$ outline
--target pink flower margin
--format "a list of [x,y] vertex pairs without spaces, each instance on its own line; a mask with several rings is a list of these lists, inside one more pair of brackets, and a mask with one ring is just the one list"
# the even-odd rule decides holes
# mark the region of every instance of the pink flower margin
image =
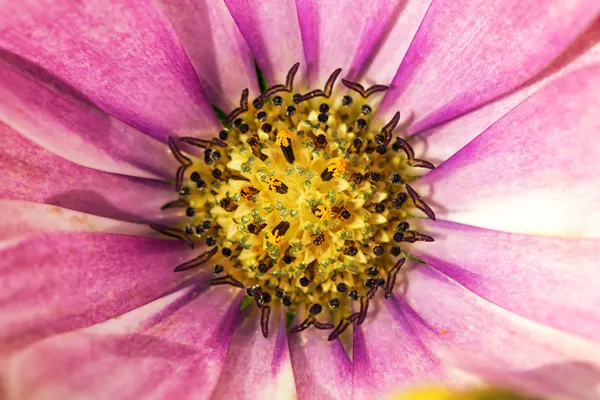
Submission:
[[[478,378],[539,395],[571,399],[600,397],[600,136],[600,3],[596,0],[513,1],[509,0],[411,0],[405,1],[249,0],[7,0],[0,9],[0,167],[0,398],[184,399],[231,398],[369,399],[393,389],[431,381],[459,384]],[[146,224],[157,219],[159,207],[173,197],[169,184],[176,166],[164,146],[167,136],[212,134],[220,128],[210,104],[230,111],[246,86],[257,96],[254,58],[270,82],[281,82],[292,63],[301,62],[304,81],[320,87],[334,68],[344,67],[344,76],[368,84],[391,84],[378,111],[383,118],[400,109],[418,153],[440,165],[414,185],[435,208],[439,221],[422,223],[436,243],[410,248],[424,262],[409,271],[406,290],[384,303],[353,334],[353,362],[338,341],[329,342],[314,330],[291,336],[277,322],[268,340],[261,336],[254,307],[239,312],[242,296],[205,288],[201,279],[177,282],[171,268],[193,255],[181,243],[153,238]]]

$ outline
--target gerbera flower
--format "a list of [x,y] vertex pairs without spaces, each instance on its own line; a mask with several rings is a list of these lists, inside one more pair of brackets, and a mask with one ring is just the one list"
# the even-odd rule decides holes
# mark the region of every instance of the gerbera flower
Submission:
[[0,392],[3,398],[370,398],[431,381],[458,387],[484,381],[530,394],[563,398],[597,398],[600,377],[598,235],[600,147],[594,135],[598,131],[600,3],[590,0],[552,0],[541,4],[505,0],[376,2],[297,1],[101,0],[73,1],[9,0],[0,10],[2,155],[0,257]]

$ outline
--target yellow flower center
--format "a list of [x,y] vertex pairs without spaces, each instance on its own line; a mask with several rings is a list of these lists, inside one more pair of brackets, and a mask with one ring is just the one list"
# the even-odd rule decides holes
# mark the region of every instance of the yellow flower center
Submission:
[[[412,203],[434,219],[433,212],[407,184],[411,179],[408,170],[418,160],[420,167],[433,168],[431,164],[414,158],[411,147],[402,140],[391,144],[392,132],[398,123],[399,113],[385,126],[377,128],[371,121],[374,106],[368,97],[386,88],[378,85],[366,90],[356,83],[344,81],[345,86],[358,94],[332,98],[332,89],[339,70],[330,77],[324,90],[318,89],[303,95],[293,94],[292,87],[297,64],[290,72],[286,85],[275,85],[249,104],[247,89],[242,95],[240,107],[230,114],[225,129],[212,139],[180,138],[184,142],[204,149],[204,158],[182,154],[171,139],[170,147],[181,166],[177,172],[176,182],[180,197],[176,202],[185,207],[186,219],[182,227],[152,226],[163,233],[189,242],[204,241],[208,249],[200,256],[177,267],[179,271],[211,265],[216,276],[212,283],[247,288],[247,294],[263,311],[263,333],[267,335],[270,309],[277,301],[293,311],[306,306],[310,316],[291,332],[300,331],[312,325],[320,329],[333,329],[329,339],[337,337],[351,323],[362,323],[370,301],[380,287],[386,298],[391,295],[398,272],[404,261],[400,242],[433,241],[429,236],[413,231],[407,221],[406,203]],[[360,302],[360,311],[353,312],[354,301]],[[327,307],[331,313],[321,313]]]

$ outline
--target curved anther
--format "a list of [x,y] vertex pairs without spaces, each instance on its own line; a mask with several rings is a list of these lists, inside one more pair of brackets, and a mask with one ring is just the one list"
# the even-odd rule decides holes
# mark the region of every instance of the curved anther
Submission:
[[201,139],[192,137],[182,137],[178,139],[181,141],[197,147],[203,148],[207,148],[213,146],[214,144],[212,140]]
[[264,337],[266,338],[268,337],[269,327],[269,322],[270,312],[271,310],[269,306],[263,306],[261,310],[261,330]]
[[418,241],[429,242],[433,242],[434,238],[428,235],[424,234],[414,231],[409,231],[407,232],[406,232],[402,241],[405,242],[410,243],[414,243]]
[[385,290],[384,295],[385,299],[391,298],[393,288],[394,288],[397,275],[400,269],[404,264],[407,259],[403,258],[398,260],[394,266],[388,274],[385,286]]
[[181,230],[176,228],[172,228],[164,225],[158,224],[150,224],[150,228],[164,235],[184,241],[190,248],[194,249],[194,244],[192,240]]
[[169,147],[172,153],[176,159],[181,165],[177,170],[176,175],[176,183],[175,181],[176,191],[181,190],[184,178],[185,172],[188,167],[192,165],[192,161],[181,153],[176,144],[174,139],[172,137],[168,137],[168,143]]
[[388,124],[387,124],[382,128],[381,132],[384,136],[384,146],[387,147],[391,141],[392,137],[393,130],[394,130],[398,123],[400,118],[400,112],[396,112],[394,116]]
[[209,251],[203,253],[197,257],[193,259],[183,263],[177,266],[174,270],[174,272],[179,272],[184,271],[200,266],[212,258],[216,254],[218,250],[217,245]]
[[184,208],[189,207],[189,203],[187,200],[179,199],[177,200],[171,201],[164,204],[161,208],[161,210],[164,210],[172,208]]
[[431,208],[423,201],[419,195],[410,185],[406,184],[405,186],[407,190],[409,195],[413,201],[416,207],[422,211],[432,220],[436,220],[435,214]]
[[358,318],[360,314],[359,312],[356,312],[347,317],[343,317],[340,322],[335,329],[331,333],[328,338],[328,342],[334,340],[346,330],[348,326],[355,322]]
[[330,323],[321,323],[317,321],[315,321],[314,324],[315,328],[321,330],[326,330],[333,329],[334,327],[334,325]]
[[181,165],[188,166],[192,164],[192,160],[182,154],[178,148],[175,141],[172,137],[168,137],[168,145],[172,153],[176,159]]
[[336,80],[343,69],[339,68],[332,73],[326,82],[324,90],[318,89],[312,91],[299,97],[298,103],[317,97],[323,97],[328,98],[330,97]]
[[407,157],[407,162],[410,166],[429,169],[434,169],[435,167],[433,164],[425,160],[414,158],[414,151],[410,145],[406,141],[401,138],[397,137],[397,141],[398,145],[403,151]]
[[208,284],[212,286],[221,285],[227,284],[235,287],[243,289],[244,287],[243,283],[228,275],[225,276],[213,279],[208,281]]
[[306,329],[316,322],[316,321],[313,315],[309,315],[304,321],[295,327],[290,330],[290,333],[298,333]]
[[295,63],[289,71],[286,77],[286,85],[278,84],[273,86],[268,89],[259,96],[255,101],[262,102],[267,98],[272,95],[276,93],[284,91],[287,92],[292,92],[293,88],[294,79],[299,67],[300,63]]
[[379,92],[387,90],[389,86],[381,85],[375,85],[366,90],[364,88],[361,84],[344,79],[342,79],[343,84],[350,89],[360,94],[363,98],[367,98],[373,94]]
[[242,93],[240,101],[240,107],[237,108],[230,114],[225,122],[225,126],[231,123],[236,117],[245,112],[248,111],[248,99],[249,91],[247,88],[242,91]]

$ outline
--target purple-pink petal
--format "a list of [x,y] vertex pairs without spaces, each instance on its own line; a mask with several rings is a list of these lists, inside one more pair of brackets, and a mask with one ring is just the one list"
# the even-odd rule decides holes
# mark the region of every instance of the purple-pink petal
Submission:
[[235,326],[240,300],[216,288],[203,294],[204,288],[193,287],[178,292],[116,318],[88,328],[52,337],[33,345],[11,359],[8,365],[6,390],[9,398],[29,398],[60,399],[70,398],[123,399],[208,399],[217,382]]
[[54,233],[25,236],[5,243],[0,250],[0,318],[2,322],[0,329],[0,353],[14,350],[34,341],[50,335],[91,325],[119,315],[147,303],[167,292],[181,282],[185,277],[173,274],[173,268],[194,254],[184,244],[176,241],[132,236],[96,233]]
[[426,347],[444,361],[484,377],[492,385],[508,386],[527,394],[564,399],[593,399],[597,394],[595,386],[600,375],[600,347],[597,343],[533,322],[492,304],[478,296],[445,275],[426,265],[420,264],[408,272],[406,291],[398,300],[403,313],[415,333]]
[[600,129],[600,121],[597,116],[600,95],[597,89],[600,84],[600,66],[596,65],[578,70],[554,81],[527,99],[440,166],[415,183],[414,188],[434,207],[439,218],[471,225],[512,232],[570,237],[599,237],[600,215],[598,208],[600,201],[600,143],[597,139],[597,133]]
[[0,166],[3,172],[3,177],[0,181],[0,192],[5,199],[20,200],[44,203],[100,216],[126,221],[137,222],[155,221],[169,213],[161,213],[160,207],[167,202],[173,200],[176,194],[173,187],[161,181],[131,177],[98,171],[75,164],[51,153],[13,130],[0,124]]
[[222,373],[212,398],[216,400],[221,399],[260,399],[264,398],[283,399],[292,399],[296,397],[296,392],[285,325],[285,311],[280,307],[275,307],[271,312],[268,338],[264,338],[261,331],[260,318],[260,312],[253,303],[240,315],[236,329]]
[[390,85],[415,35],[432,0],[411,0],[409,1],[397,2],[393,17],[379,40],[376,48],[374,52],[366,61],[363,73],[359,76],[367,85],[380,84]]
[[302,92],[300,84],[306,73],[301,35],[299,27],[295,0],[224,0],[232,16],[261,69],[271,85],[280,83],[284,84],[288,70],[297,62],[301,62],[301,67],[296,76],[296,88]]
[[541,8],[537,2],[507,1],[434,0],[431,5],[402,63],[382,104],[382,111],[392,114],[397,110],[401,110],[408,121],[412,122],[409,133],[418,132],[459,116],[504,94],[517,87],[538,73],[564,51],[596,18],[600,10],[600,3],[594,0],[573,1],[549,0]]
[[343,67],[343,77],[353,80],[361,70],[365,62],[377,45],[380,38],[389,23],[391,24],[397,11],[402,5],[386,0],[380,0],[368,2],[358,0],[341,3],[335,0],[305,0],[296,2],[304,50],[311,86],[315,87],[323,87],[328,78],[335,69]]
[[90,0],[85,2],[40,0],[11,0],[3,4],[0,31],[0,46],[52,73],[56,81],[74,88],[104,111],[133,127],[163,140],[176,133],[186,135],[218,128],[218,124],[194,70],[171,28],[153,1],[109,0]]
[[178,165],[172,157],[166,153],[164,144],[134,129],[100,110],[88,99],[76,90],[63,83],[41,68],[23,59],[13,56],[7,55],[0,63],[0,116],[1,120],[44,148],[75,163],[99,170],[127,175],[155,178],[171,178]]
[[585,240],[542,237],[500,232],[437,220],[438,222],[421,221],[421,229],[435,238],[435,242],[422,244],[416,243],[407,249],[413,254],[483,298],[508,310],[541,323],[600,342],[600,315],[597,308],[600,303],[600,271],[598,267],[598,256],[600,252],[600,239]]
[[[352,394],[352,363],[340,340],[328,341],[329,331],[322,331],[310,328],[302,332],[288,335],[292,365],[299,400],[314,400],[321,399],[325,400],[350,399]],[[295,324],[301,323],[297,314]]]
[[377,397],[382,394],[390,393],[394,391],[430,383],[439,383],[447,380],[447,374],[437,357],[425,348],[421,342],[418,334],[413,331],[395,301],[391,300],[374,302],[364,323],[354,328],[353,377],[353,399],[368,399]]
[[252,55],[246,43],[231,16],[223,0],[158,0],[164,13],[173,26],[178,38],[190,59],[198,75],[207,95],[209,101],[227,113],[239,106],[240,94],[244,88],[249,88],[252,95],[258,95],[257,79]]
[[416,153],[438,165],[458,151],[526,98],[541,88],[557,79],[571,72],[584,67],[600,63],[600,20],[596,20],[594,24],[569,47],[565,52],[543,71],[515,90],[487,104],[459,117],[420,133],[410,139]]
[[146,235],[155,234],[148,225],[132,223],[93,215],[75,211],[60,207],[46,204],[14,200],[0,200],[0,241],[41,232],[97,232],[116,233],[134,235]]

